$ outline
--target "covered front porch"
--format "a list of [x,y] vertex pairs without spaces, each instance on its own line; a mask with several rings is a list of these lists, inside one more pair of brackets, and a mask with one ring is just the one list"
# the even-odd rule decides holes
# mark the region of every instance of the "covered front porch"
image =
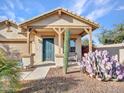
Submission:
[[[82,56],[82,44],[81,39],[84,35],[89,34],[89,51],[92,51],[92,29],[91,27],[71,26],[64,26],[63,24],[63,27],[58,25],[59,26],[53,26],[55,25],[50,26],[48,25],[44,27],[38,26],[32,26],[28,27],[30,28],[28,32],[27,33],[27,42],[28,50],[28,54],[34,54],[34,64],[39,64],[47,62],[55,62],[56,66],[62,66],[63,64],[63,59],[64,51],[63,53],[64,43],[64,33],[65,29],[69,29],[67,30],[70,31],[70,40],[74,40],[75,42],[75,49],[74,51],[77,56],[78,57],[76,58],[80,60]],[[32,41],[32,43],[30,42],[28,41]]]
[[[41,64],[46,62],[55,62],[56,66],[63,66],[63,56],[64,40],[65,30],[69,29],[68,30],[70,33],[70,40],[74,40],[75,42],[75,49],[74,51],[77,56],[77,60],[78,58],[80,60],[82,56],[82,45],[81,38],[87,34],[89,34],[89,51],[92,51],[92,31],[96,29],[99,26],[93,22],[90,21],[73,14],[70,12],[63,9],[58,9],[53,11],[52,11],[43,15],[20,24],[20,26],[22,29],[22,34],[28,35],[27,36],[27,48],[28,52],[27,55],[29,55],[29,61],[31,61],[31,65],[37,64]],[[30,42],[31,41],[33,42]]]

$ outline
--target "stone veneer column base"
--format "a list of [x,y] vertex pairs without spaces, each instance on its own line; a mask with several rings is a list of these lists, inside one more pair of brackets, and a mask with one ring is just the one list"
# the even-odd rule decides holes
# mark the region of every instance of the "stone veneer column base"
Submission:
[[63,65],[64,55],[62,54],[56,54],[55,57],[55,61],[56,67],[63,67]]
[[28,55],[23,55],[22,58],[23,66],[24,68],[28,66],[33,66],[34,62],[34,54],[26,54]]

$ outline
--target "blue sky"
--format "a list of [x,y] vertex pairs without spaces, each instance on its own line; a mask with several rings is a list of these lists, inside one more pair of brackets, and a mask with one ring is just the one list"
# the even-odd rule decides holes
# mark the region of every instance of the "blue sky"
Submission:
[[[43,13],[44,12],[60,7],[62,7],[70,10],[82,16],[84,16],[94,21],[95,21],[100,24],[101,27],[110,28],[112,28],[114,24],[120,23],[124,22],[124,0],[0,0],[0,20],[9,19],[13,20],[18,23],[22,22],[22,21],[26,20]],[[98,45],[98,38],[97,34],[100,33],[101,30],[97,30],[93,32],[93,39]]]

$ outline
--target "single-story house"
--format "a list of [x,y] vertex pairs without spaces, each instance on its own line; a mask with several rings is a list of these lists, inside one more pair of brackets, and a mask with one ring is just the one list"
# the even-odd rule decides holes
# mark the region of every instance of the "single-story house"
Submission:
[[63,59],[64,33],[65,29],[69,29],[67,30],[70,31],[70,40],[73,40],[75,43],[75,50],[74,50],[76,53],[78,58],[80,59],[82,55],[81,48],[82,44],[81,43],[81,38],[87,34],[89,34],[89,51],[92,51],[92,31],[93,31],[99,27],[100,26],[96,23],[84,17],[79,16],[65,9],[61,8],[57,9],[56,9],[43,14],[35,17],[29,20],[23,22],[17,25],[18,24],[6,20],[0,23],[0,47],[4,48],[7,51],[18,51],[23,59],[28,61],[32,61],[33,59],[34,64],[39,64],[47,62],[55,62],[56,66],[61,65],[62,62],[63,64]]

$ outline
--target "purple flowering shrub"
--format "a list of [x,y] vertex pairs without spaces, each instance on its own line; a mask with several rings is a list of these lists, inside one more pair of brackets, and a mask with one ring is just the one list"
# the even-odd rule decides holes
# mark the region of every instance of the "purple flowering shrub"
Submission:
[[88,73],[90,77],[95,77],[99,80],[115,80],[119,81],[120,80],[124,80],[124,66],[120,64],[118,60],[118,56],[117,55],[111,56],[110,56],[108,51],[107,50],[101,51],[95,50],[97,51],[93,52],[85,53],[83,57],[82,56],[82,60],[79,62],[80,68],[84,71],[82,72],[86,72]]

